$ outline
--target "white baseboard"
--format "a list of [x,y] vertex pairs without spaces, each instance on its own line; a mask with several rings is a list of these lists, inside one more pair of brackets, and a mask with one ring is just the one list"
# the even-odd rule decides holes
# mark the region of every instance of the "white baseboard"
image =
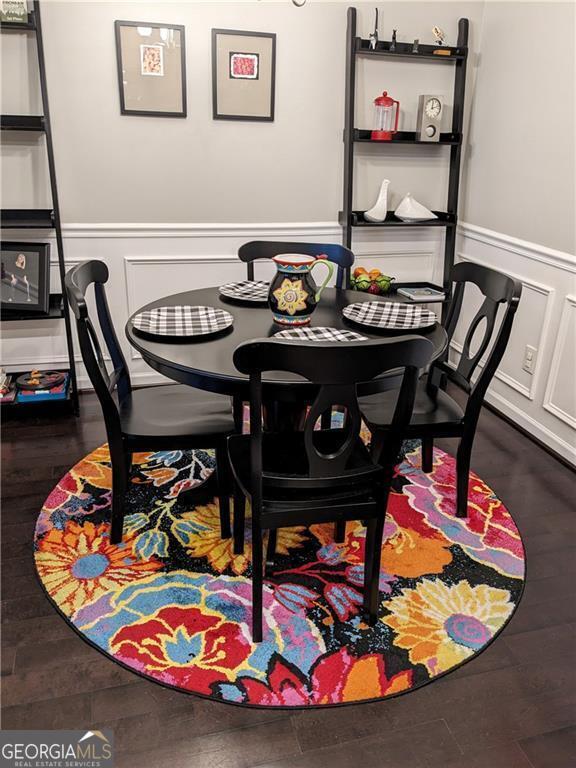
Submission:
[[500,412],[526,431],[542,443],[547,446],[575,466],[576,466],[576,445],[568,443],[552,431],[512,403],[497,393],[489,391],[486,396],[486,402],[493,406]]

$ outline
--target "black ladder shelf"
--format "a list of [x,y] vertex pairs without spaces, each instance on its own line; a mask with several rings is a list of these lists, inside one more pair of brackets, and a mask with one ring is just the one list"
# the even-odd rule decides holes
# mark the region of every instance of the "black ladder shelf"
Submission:
[[45,135],[50,181],[52,209],[2,209],[0,213],[0,229],[52,229],[55,233],[57,247],[60,284],[60,292],[50,294],[50,308],[46,315],[36,315],[3,311],[0,320],[22,321],[27,320],[36,322],[59,319],[64,319],[67,346],[69,383],[66,400],[44,401],[25,403],[11,402],[2,404],[2,409],[35,412],[42,407],[53,409],[71,409],[77,415],[79,411],[79,405],[72,333],[69,308],[64,287],[65,267],[62,233],[51,128],[45,63],[39,0],[34,0],[33,9],[28,15],[28,22],[4,22],[0,24],[0,31],[14,33],[30,33],[35,36],[37,53],[43,115],[0,115],[0,128],[4,131],[22,131]]
[[[459,19],[457,47],[442,46],[442,51],[449,51],[444,55],[437,55],[438,46],[428,45],[419,45],[417,54],[412,52],[412,44],[398,42],[391,51],[391,41],[379,41],[375,50],[370,49],[370,41],[356,37],[357,15],[356,8],[350,7],[348,11],[347,36],[344,147],[343,208],[340,214],[340,222],[343,227],[345,246],[351,249],[354,228],[370,229],[375,228],[432,227],[445,229],[443,280],[443,290],[448,297],[451,289],[449,274],[454,262],[462,140],[466,69],[468,50],[468,18]],[[356,129],[355,124],[356,61],[358,56],[373,57],[377,59],[395,58],[401,61],[412,60],[451,64],[455,67],[452,122],[451,132],[440,134],[440,140],[434,143],[418,141],[416,132],[398,132],[391,141],[384,142],[370,141],[370,130]],[[353,210],[354,153],[356,145],[361,146],[366,143],[381,146],[408,145],[433,147],[437,145],[450,147],[450,168],[446,211],[434,211],[438,219],[422,222],[402,222],[390,210],[384,222],[372,223],[364,219],[363,212]]]

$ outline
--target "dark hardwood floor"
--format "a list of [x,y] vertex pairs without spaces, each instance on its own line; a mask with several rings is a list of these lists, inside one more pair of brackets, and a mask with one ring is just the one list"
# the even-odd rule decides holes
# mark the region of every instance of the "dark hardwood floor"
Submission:
[[[3,475],[2,558],[2,727],[6,729],[70,729],[111,727],[115,734],[118,768],[249,768],[254,765],[275,768],[569,768],[576,766],[576,602],[573,585],[576,574],[576,475],[488,410],[482,413],[471,466],[508,505],[522,532],[528,555],[528,580],[523,602],[506,630],[484,654],[452,674],[414,693],[375,704],[297,713],[249,710],[215,703],[168,690],[132,675],[87,645],[56,614],[38,586],[33,570],[32,541],[35,519],[46,496],[64,471],[104,440],[104,431],[95,396],[82,396],[82,417],[5,423],[2,438]],[[441,446],[452,452],[455,446],[448,441]]]

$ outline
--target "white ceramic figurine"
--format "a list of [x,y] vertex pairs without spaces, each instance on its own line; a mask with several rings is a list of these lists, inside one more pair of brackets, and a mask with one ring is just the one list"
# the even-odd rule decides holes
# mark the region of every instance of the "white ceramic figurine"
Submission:
[[395,215],[403,221],[419,221],[439,218],[435,214],[413,198],[411,194],[407,193],[395,210]]
[[384,179],[382,182],[378,198],[374,206],[365,212],[364,215],[365,220],[372,222],[382,222],[385,220],[387,213],[387,207],[388,189],[390,182],[388,179]]

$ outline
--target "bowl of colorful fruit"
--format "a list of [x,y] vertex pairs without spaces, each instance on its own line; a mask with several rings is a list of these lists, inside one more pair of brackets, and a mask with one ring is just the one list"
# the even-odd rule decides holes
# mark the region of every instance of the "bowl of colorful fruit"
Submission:
[[386,294],[390,292],[392,284],[395,278],[382,274],[380,270],[376,268],[369,270],[360,266],[355,269],[351,278],[351,288],[358,291],[367,292],[374,295]]

